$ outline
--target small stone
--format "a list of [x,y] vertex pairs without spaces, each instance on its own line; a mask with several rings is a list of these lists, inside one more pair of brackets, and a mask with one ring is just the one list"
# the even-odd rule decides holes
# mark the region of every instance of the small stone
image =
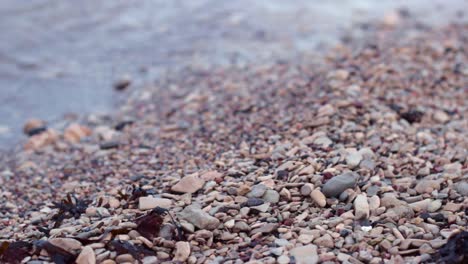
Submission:
[[415,186],[415,190],[419,193],[421,194],[424,193],[430,193],[435,190],[439,190],[440,188],[440,182],[436,180],[422,180],[418,182],[419,183]]
[[112,197],[110,198],[109,199],[109,206],[112,208],[118,208],[120,205],[120,201],[117,199],[113,197]]
[[251,231],[251,235],[258,234],[256,233],[268,234],[272,232],[278,228],[278,224],[274,223],[267,223],[260,227]]
[[274,244],[280,247],[282,247],[287,246],[291,244],[291,242],[290,242],[286,239],[275,239]]
[[436,110],[433,116],[434,120],[440,123],[447,123],[450,119],[449,115],[446,112],[438,110],[437,112]]
[[157,264],[158,262],[158,258],[155,256],[147,256],[142,259],[142,264]]
[[175,252],[173,260],[175,262],[184,262],[187,260],[190,255],[190,253],[191,251],[189,242],[179,241],[175,244]]
[[132,81],[131,77],[128,75],[123,75],[121,78],[116,81],[115,82],[113,85],[114,89],[118,91],[122,91],[129,87]]
[[175,192],[184,193],[194,193],[196,192],[204,186],[205,182],[205,181],[194,174],[192,174],[182,178],[178,183],[173,186],[172,186],[171,190]]
[[265,193],[267,189],[267,187],[265,185],[261,184],[257,184],[252,187],[250,192],[247,195],[247,197],[252,198],[258,198],[262,197]]
[[31,136],[25,144],[24,147],[25,150],[37,150],[41,148],[54,143],[58,140],[59,136],[55,131],[51,129],[47,129],[45,132]]
[[270,208],[270,203],[264,203],[264,204],[257,206],[250,207],[250,208],[264,213],[268,211]]
[[241,207],[252,207],[261,205],[265,203],[266,202],[262,199],[258,198],[249,198],[246,202],[241,204]]
[[435,212],[437,211],[441,208],[442,204],[443,203],[439,200],[435,200],[431,202],[427,208],[427,211],[433,213],[431,212]]
[[262,198],[263,200],[267,202],[274,203],[274,204],[279,202],[280,196],[278,192],[274,190],[267,190],[264,194]]
[[314,237],[313,235],[309,234],[301,234],[297,239],[300,243],[305,244],[309,244],[313,241]]
[[124,254],[117,256],[115,260],[116,260],[116,262],[120,264],[121,263],[133,263],[135,260],[131,254]]
[[348,153],[345,158],[347,164],[350,169],[357,167],[359,165],[363,158],[362,154],[355,149],[352,149],[348,151]]
[[224,226],[228,228],[233,228],[235,224],[235,220],[233,219],[230,220],[224,223]]
[[310,196],[315,203],[321,207],[325,207],[326,205],[326,198],[325,196],[320,190],[316,189],[311,192]]
[[59,247],[69,252],[77,251],[81,249],[82,248],[82,244],[79,241],[72,238],[52,238],[47,241],[49,242],[55,246]]
[[29,119],[25,124],[23,128],[23,131],[26,135],[31,136],[39,134],[46,131],[48,129],[47,128],[44,121],[37,119]]
[[375,210],[380,207],[380,200],[379,196],[375,195],[369,198],[369,209],[371,210]]
[[334,177],[329,180],[323,185],[322,189],[322,193],[327,197],[337,197],[347,189],[349,188],[353,188],[359,178],[358,174],[354,172],[347,172],[340,175]]
[[251,229],[251,228],[246,222],[242,221],[238,221],[233,228],[233,231],[237,233],[239,232],[243,232],[250,231]]
[[73,143],[76,143],[80,141],[84,138],[91,135],[92,131],[87,127],[79,124],[73,123],[68,126],[65,130],[63,135],[65,139],[66,140]]
[[333,238],[328,234],[326,234],[314,240],[314,244],[320,247],[332,248],[334,247],[334,243]]
[[300,190],[301,194],[301,195],[305,196],[309,196],[314,189],[314,185],[310,183],[307,183],[303,185]]
[[400,15],[396,10],[393,10],[385,14],[382,22],[384,26],[392,28],[396,26],[401,23],[401,19],[402,19]]
[[323,148],[327,148],[331,146],[333,143],[334,142],[327,137],[325,136],[321,136],[323,137],[319,137],[312,142],[314,143],[312,144],[317,145]]
[[279,264],[286,264],[290,263],[290,259],[289,257],[285,255],[280,255],[282,256],[278,257],[277,262]]
[[96,259],[94,251],[90,246],[85,246],[80,253],[77,258],[76,261],[77,264],[94,264],[96,263]]
[[468,183],[467,181],[463,181],[454,184],[455,188],[455,189],[460,195],[464,196],[468,196]]
[[367,196],[365,194],[361,194],[356,197],[354,202],[355,216],[356,219],[366,219],[369,217],[369,213],[370,209],[369,204],[367,200]]
[[220,173],[216,171],[209,171],[204,173],[199,177],[202,179],[206,181],[213,181],[217,179],[218,178],[222,178],[223,175]]
[[192,205],[185,207],[183,211],[179,213],[180,218],[184,219],[189,222],[191,223],[200,229],[204,229],[211,230],[216,229],[219,225],[219,220],[216,218],[205,212],[199,208],[195,205]]
[[421,201],[420,201],[409,204],[409,205],[414,211],[419,212],[428,210],[429,205],[433,202],[432,201],[431,199],[426,199]]
[[462,204],[456,204],[454,203],[450,202],[446,204],[443,208],[444,211],[457,212],[462,208]]
[[314,264],[318,263],[319,257],[317,253],[317,246],[315,245],[309,245],[305,246],[302,246],[294,248],[290,250],[290,255],[295,258],[295,263],[300,264]]
[[172,200],[163,198],[156,198],[152,196],[147,196],[145,197],[140,197],[139,200],[139,209],[142,210],[146,210],[153,209],[157,207],[168,209],[170,208],[172,204]]

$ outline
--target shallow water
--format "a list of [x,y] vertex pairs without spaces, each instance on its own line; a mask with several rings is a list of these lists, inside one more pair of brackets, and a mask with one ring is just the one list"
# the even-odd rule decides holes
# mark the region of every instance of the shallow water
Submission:
[[129,89],[136,89],[140,83],[152,80],[164,69],[194,64],[203,65],[237,63],[287,58],[299,52],[319,52],[336,43],[341,34],[358,23],[380,18],[389,10],[404,7],[417,19],[429,24],[442,24],[452,20],[460,20],[460,10],[468,10],[468,2],[463,0],[442,0],[429,2],[421,0],[403,1],[375,1],[371,0],[343,1],[336,0],[324,1],[297,0],[293,1],[246,1],[194,0],[184,1],[143,0],[135,1],[94,1],[90,0],[72,1],[34,0],[28,1],[4,0],[0,3],[0,29],[2,33],[0,44],[0,148],[9,148],[21,139],[21,127],[28,118],[35,117],[51,121],[58,119],[66,113],[110,112],[122,96],[112,90],[112,83],[124,74],[130,74],[137,82]]

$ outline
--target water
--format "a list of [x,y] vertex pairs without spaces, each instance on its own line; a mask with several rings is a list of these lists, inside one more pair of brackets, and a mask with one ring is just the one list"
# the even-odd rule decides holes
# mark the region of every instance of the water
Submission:
[[336,0],[324,1],[294,0],[253,1],[189,0],[185,1],[147,0],[132,1],[124,0],[103,1],[83,0],[64,1],[38,0],[21,1],[13,0],[3,0],[0,4],[0,29],[2,36],[0,43],[0,148],[9,148],[22,139],[21,128],[26,119],[33,117],[53,121],[68,113],[111,112],[125,95],[120,95],[112,89],[112,83],[124,74],[130,74],[138,82],[129,89],[135,89],[142,83],[151,81],[164,69],[194,64],[204,65],[255,62],[289,57],[300,52],[319,52],[336,43],[340,35],[357,23],[380,18],[388,11],[400,7],[406,7],[412,15],[427,23],[440,24],[459,19],[460,10],[468,10],[466,0],[412,1],[375,1],[371,0],[343,1]]

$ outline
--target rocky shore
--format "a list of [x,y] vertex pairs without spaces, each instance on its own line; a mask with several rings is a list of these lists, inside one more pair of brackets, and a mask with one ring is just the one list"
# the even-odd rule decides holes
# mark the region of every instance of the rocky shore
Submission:
[[363,44],[337,46],[325,59],[318,62],[283,62],[237,68],[187,69],[160,79],[153,85],[133,94],[114,116],[93,115],[63,122],[63,128],[53,129],[37,120],[28,123],[24,131],[30,135],[22,150],[3,158],[0,182],[0,261],[7,263],[179,263],[461,263],[467,262],[468,190],[467,156],[468,138],[467,108],[468,96],[468,25],[452,25],[438,29],[422,28],[416,35],[404,30],[395,30],[390,20]]

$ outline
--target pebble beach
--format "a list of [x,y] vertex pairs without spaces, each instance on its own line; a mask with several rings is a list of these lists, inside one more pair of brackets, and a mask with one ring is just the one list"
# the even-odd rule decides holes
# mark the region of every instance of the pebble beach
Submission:
[[[0,263],[106,263],[224,263],[228,264],[255,263],[303,264],[326,263],[468,263],[468,52],[468,23],[430,27],[400,22],[405,13],[398,13],[376,23],[362,41],[351,39],[330,49],[321,58],[288,60],[237,66],[203,67],[187,67],[161,77],[151,84],[128,94],[128,98],[113,114],[92,114],[65,119],[53,127],[40,120],[29,120],[24,127],[24,133],[29,135],[18,149],[0,157]],[[124,90],[126,86],[122,81],[117,88]]]

